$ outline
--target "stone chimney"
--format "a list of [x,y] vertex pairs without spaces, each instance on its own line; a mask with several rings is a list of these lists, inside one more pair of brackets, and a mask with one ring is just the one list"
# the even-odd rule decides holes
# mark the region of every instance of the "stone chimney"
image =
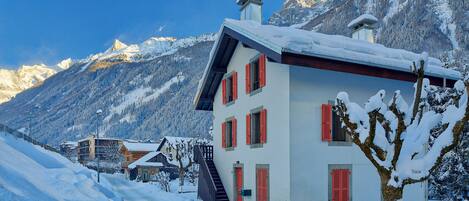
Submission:
[[251,20],[260,23],[262,22],[262,0],[236,0],[237,3],[240,7],[241,12],[241,16],[240,19],[243,20]]
[[370,14],[365,14],[361,15],[357,18],[351,21],[347,26],[352,29],[352,38],[354,39],[367,41],[371,43],[375,43],[374,27],[373,26],[378,20],[377,18]]

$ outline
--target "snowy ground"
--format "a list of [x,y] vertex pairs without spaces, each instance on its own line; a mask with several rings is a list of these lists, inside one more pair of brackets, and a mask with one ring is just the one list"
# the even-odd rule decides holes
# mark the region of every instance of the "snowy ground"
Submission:
[[[36,201],[63,200],[69,201],[106,200],[121,201],[144,200],[167,201],[186,201],[197,200],[196,192],[178,194],[164,192],[155,184],[133,182],[124,179],[122,175],[116,175],[102,174],[100,185],[96,181],[96,172],[73,163],[56,153],[45,150],[39,147],[13,137],[7,134],[0,133],[0,200],[25,201],[33,200]],[[177,191],[177,182],[173,181],[171,190]],[[188,186],[183,190],[191,191],[195,191],[196,187]]]

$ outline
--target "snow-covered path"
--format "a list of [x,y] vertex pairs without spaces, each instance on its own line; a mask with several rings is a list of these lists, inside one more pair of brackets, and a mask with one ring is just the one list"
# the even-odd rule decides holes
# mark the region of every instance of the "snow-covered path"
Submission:
[[160,201],[187,201],[196,200],[196,194],[180,194],[163,192],[156,185],[133,182],[124,179],[122,175],[116,175],[102,174],[101,184],[96,182],[96,172],[73,163],[59,154],[45,150],[38,146],[33,145],[20,139],[16,139],[8,134],[0,133],[0,200],[12,200],[27,201],[31,200],[38,201],[60,200],[67,201],[86,201],[90,200],[115,201],[151,200]]

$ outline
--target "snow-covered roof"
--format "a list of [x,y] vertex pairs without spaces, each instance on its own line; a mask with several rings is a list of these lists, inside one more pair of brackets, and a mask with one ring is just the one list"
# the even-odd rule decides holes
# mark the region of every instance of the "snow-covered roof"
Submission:
[[145,152],[156,151],[159,146],[159,144],[155,143],[148,143],[130,142],[125,141],[124,140],[123,145],[128,151],[140,151]]
[[183,141],[185,142],[189,141],[194,140],[194,138],[184,137],[178,137],[168,136],[163,137],[170,143],[171,143],[175,144],[174,143]]
[[[123,141],[120,139],[114,138],[100,137],[99,140],[102,141]],[[89,136],[89,137],[79,140],[78,142],[88,141],[92,139],[98,140],[99,139],[93,136]]]
[[370,14],[363,14],[358,17],[350,22],[347,26],[348,28],[352,28],[358,25],[363,24],[373,24],[379,21],[378,20],[375,16],[374,16]]
[[[388,74],[380,76],[385,77],[398,72],[408,77],[401,80],[411,81],[408,76],[414,75],[410,68],[413,62],[419,59],[421,55],[406,50],[400,49],[388,48],[381,44],[371,43],[365,41],[353,39],[349,37],[338,35],[330,35],[299,29],[292,27],[281,27],[270,25],[262,25],[254,21],[226,19],[221,28],[214,46],[210,54],[210,58],[201,80],[200,80],[197,93],[194,100],[197,109],[211,110],[213,102],[214,90],[212,87],[217,87],[222,78],[212,68],[228,65],[226,61],[228,57],[222,53],[233,54],[233,47],[231,39],[240,42],[265,54],[274,62],[283,63],[291,65],[306,65],[301,62],[296,62],[290,59],[300,56],[307,59],[319,58],[324,60],[352,64],[356,64],[377,71],[382,69],[386,70]],[[461,74],[457,71],[444,68],[442,62],[436,58],[430,57],[428,61],[425,75],[436,78],[443,82],[444,79],[457,80],[461,78]],[[347,65],[344,65],[343,69],[335,69],[336,71],[351,72],[346,70]],[[370,20],[369,17],[364,16],[360,19],[365,19]]]
[[148,162],[148,160],[149,160],[161,153],[158,151],[153,151],[151,152],[150,152],[139,159],[128,165],[128,168],[133,169],[137,167],[138,166],[155,167],[163,167],[164,165],[160,162]]
[[60,144],[62,145],[66,145],[75,147],[78,146],[78,142],[74,141],[66,141]]
[[166,136],[165,136],[161,142],[159,147],[158,147],[157,151],[160,151],[161,147],[166,143],[169,143],[174,145],[175,144],[178,142],[187,142],[195,139],[196,138],[182,137]]
[[[411,63],[419,59],[420,55],[403,49],[398,49],[388,48],[381,44],[370,43],[365,41],[353,39],[349,37],[338,35],[329,35],[311,31],[287,27],[281,27],[270,25],[261,25],[253,21],[242,21],[229,19],[225,21],[224,26],[228,27],[266,46],[279,53],[286,52],[301,54],[336,60],[351,62],[396,70],[409,72]],[[460,79],[461,75],[458,71],[443,68],[442,62],[438,59],[430,57],[428,67],[425,74],[439,76],[456,79]]]

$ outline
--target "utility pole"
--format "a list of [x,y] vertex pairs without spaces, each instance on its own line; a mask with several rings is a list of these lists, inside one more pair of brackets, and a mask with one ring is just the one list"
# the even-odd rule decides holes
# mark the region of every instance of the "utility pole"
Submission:
[[97,140],[95,144],[95,155],[96,155],[98,160],[97,161],[97,180],[99,184],[100,182],[100,151],[97,151],[100,149],[99,132],[99,118],[102,112],[102,110],[100,109],[96,111],[97,118],[96,123],[96,128]]

